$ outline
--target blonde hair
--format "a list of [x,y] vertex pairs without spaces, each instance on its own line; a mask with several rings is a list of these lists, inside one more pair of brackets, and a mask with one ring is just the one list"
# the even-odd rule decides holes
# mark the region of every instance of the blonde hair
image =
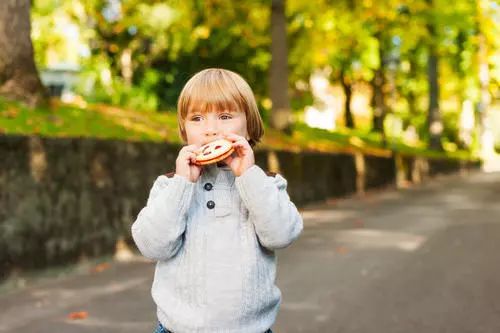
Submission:
[[185,85],[178,99],[177,110],[179,133],[182,139],[186,142],[187,138],[185,130],[185,120],[189,112],[197,111],[203,113],[218,110],[241,111],[245,113],[247,121],[247,130],[250,137],[249,142],[252,147],[256,145],[260,140],[264,133],[264,128],[262,119],[258,109],[254,95],[249,85],[241,76],[234,72],[228,70],[216,68],[209,68],[196,73]]

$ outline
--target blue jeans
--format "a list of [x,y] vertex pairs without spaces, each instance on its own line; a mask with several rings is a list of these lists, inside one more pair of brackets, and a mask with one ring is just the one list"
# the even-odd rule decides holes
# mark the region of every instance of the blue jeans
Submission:
[[[163,327],[161,323],[158,323],[158,325],[154,332],[155,333],[173,333],[167,329]],[[274,333],[270,330],[272,329],[268,329],[265,333]]]

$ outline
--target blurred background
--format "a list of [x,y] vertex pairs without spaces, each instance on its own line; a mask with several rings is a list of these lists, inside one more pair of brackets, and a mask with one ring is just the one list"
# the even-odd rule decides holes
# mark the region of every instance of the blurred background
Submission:
[[137,256],[129,229],[147,197],[155,177],[172,170],[181,142],[177,130],[176,101],[183,86],[193,74],[208,67],[222,67],[242,74],[254,91],[266,127],[263,142],[256,147],[256,162],[265,169],[282,173],[288,181],[288,192],[304,216],[306,229],[302,238],[282,255],[278,284],[286,297],[277,324],[278,332],[447,332],[499,332],[498,303],[489,296],[499,292],[497,257],[500,231],[498,203],[500,160],[500,6],[499,0],[336,0],[163,0],[0,0],[0,309],[0,332],[28,329],[40,332],[132,332],[152,330],[156,320],[149,290],[154,267]]
[[[353,136],[371,146],[416,150],[424,148],[453,153],[463,151],[477,156],[483,147],[491,153],[499,144],[500,52],[500,9],[497,1],[488,0],[447,2],[435,0],[407,1],[200,1],[96,0],[88,1],[36,0],[29,6],[8,7],[9,0],[3,3],[5,25],[13,25],[9,15],[30,15],[31,32],[4,34],[3,59],[22,51],[26,56],[0,63],[0,94],[5,97],[42,105],[47,96],[55,97],[62,103],[51,107],[52,117],[42,117],[43,108],[26,117],[15,113],[24,111],[6,106],[4,98],[0,117],[0,129],[6,133],[39,133],[43,135],[86,135],[134,139],[178,141],[172,121],[177,97],[183,85],[192,74],[207,67],[222,67],[241,73],[254,90],[267,125],[290,135],[296,130],[306,133],[336,133],[335,137]],[[36,76],[35,67],[26,65],[32,55],[43,86],[37,85],[34,80],[14,83],[9,77],[17,65]],[[27,40],[30,36],[34,50],[33,56]],[[308,127],[328,130],[309,132]],[[107,115],[101,122],[94,118]],[[25,23],[18,29],[30,29]]]

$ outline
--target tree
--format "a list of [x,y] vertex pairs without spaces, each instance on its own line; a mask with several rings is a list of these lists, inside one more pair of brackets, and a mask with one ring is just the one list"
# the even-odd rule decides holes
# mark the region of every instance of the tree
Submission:
[[355,128],[354,120],[351,108],[352,95],[353,91],[353,87],[352,83],[350,79],[346,74],[345,67],[341,67],[340,81],[343,88],[345,97],[344,108],[344,112],[345,126],[349,128]]
[[288,60],[287,41],[286,28],[285,5],[285,0],[272,0],[271,21],[271,58],[272,56],[270,71],[270,94],[272,102],[272,116],[271,123],[274,128],[280,130],[289,130],[290,120],[290,104],[288,94]]
[[[357,125],[352,110],[351,102],[358,84],[368,82],[373,76],[373,72],[378,65],[378,60],[376,54],[378,48],[376,41],[372,36],[370,27],[362,18],[365,11],[362,4],[352,0],[338,1],[334,3],[324,0],[309,2],[295,0],[290,2],[289,11],[290,9],[289,38],[291,47],[289,55],[290,73],[291,82],[309,83],[311,74],[318,70],[328,74],[330,82],[339,83],[344,93],[344,123],[346,127],[353,128]],[[303,83],[301,89],[298,84],[292,86],[295,90],[293,103],[297,105],[298,90],[305,88]]]
[[[68,3],[68,11],[84,32],[90,46],[91,56],[85,62],[89,76],[95,78],[96,87],[102,87],[91,92],[95,100],[142,109],[172,109],[183,86],[190,76],[202,69],[209,67],[222,67],[239,73],[249,82],[259,102],[267,96],[268,73],[270,60],[269,44],[270,6],[265,0],[253,1],[207,1],[197,0],[175,1],[147,0],[122,0],[118,1],[96,0],[75,0]],[[76,15],[77,10],[72,10],[73,5],[80,2],[84,9],[82,16]],[[106,83],[101,77],[109,77]]]
[[[372,78],[370,82],[372,89],[372,94],[371,105],[373,110],[372,131],[380,133],[384,144],[386,143],[386,136],[384,126],[385,119],[391,108],[387,104],[386,91],[388,87],[387,77],[388,65],[388,59],[393,46],[391,41],[394,36],[394,29],[399,23],[400,18],[398,11],[401,5],[398,1],[388,0],[383,2],[364,2],[360,12],[361,18],[371,30],[372,36],[377,42],[377,47],[376,58],[378,58],[378,65],[374,68]],[[394,87],[389,88],[394,89]]]
[[46,101],[47,95],[39,77],[34,60],[34,56],[33,47],[31,39],[31,25],[30,18],[31,0],[2,0],[0,3],[0,95],[10,99],[19,100],[24,102],[30,106],[34,106],[42,103]]
[[372,130],[381,133],[385,141],[384,121],[387,114],[387,106],[385,100],[385,96],[384,87],[386,83],[385,74],[386,71],[385,66],[385,52],[388,44],[385,41],[385,37],[382,37],[382,32],[376,32],[375,36],[378,42],[379,67],[375,71],[371,83],[373,91],[371,103],[373,110],[373,123]]
[[433,0],[426,0],[427,5],[429,6],[430,14],[428,19],[427,28],[429,36],[428,51],[428,67],[429,101],[427,120],[427,125],[430,137],[429,146],[433,149],[442,150],[441,137],[443,130],[443,126],[439,106],[439,67],[439,57],[437,47],[437,43],[439,38],[436,26],[436,16],[434,13],[435,10]]

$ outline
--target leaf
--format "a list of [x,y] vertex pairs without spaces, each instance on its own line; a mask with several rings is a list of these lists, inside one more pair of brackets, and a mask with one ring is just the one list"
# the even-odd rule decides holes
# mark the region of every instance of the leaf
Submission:
[[91,268],[90,271],[92,273],[99,273],[111,267],[109,263],[101,263]]
[[68,319],[73,320],[79,320],[86,319],[88,316],[88,312],[86,311],[81,311],[77,312],[72,312],[68,315]]
[[337,253],[342,255],[348,253],[348,249],[344,246],[337,246],[335,250]]

